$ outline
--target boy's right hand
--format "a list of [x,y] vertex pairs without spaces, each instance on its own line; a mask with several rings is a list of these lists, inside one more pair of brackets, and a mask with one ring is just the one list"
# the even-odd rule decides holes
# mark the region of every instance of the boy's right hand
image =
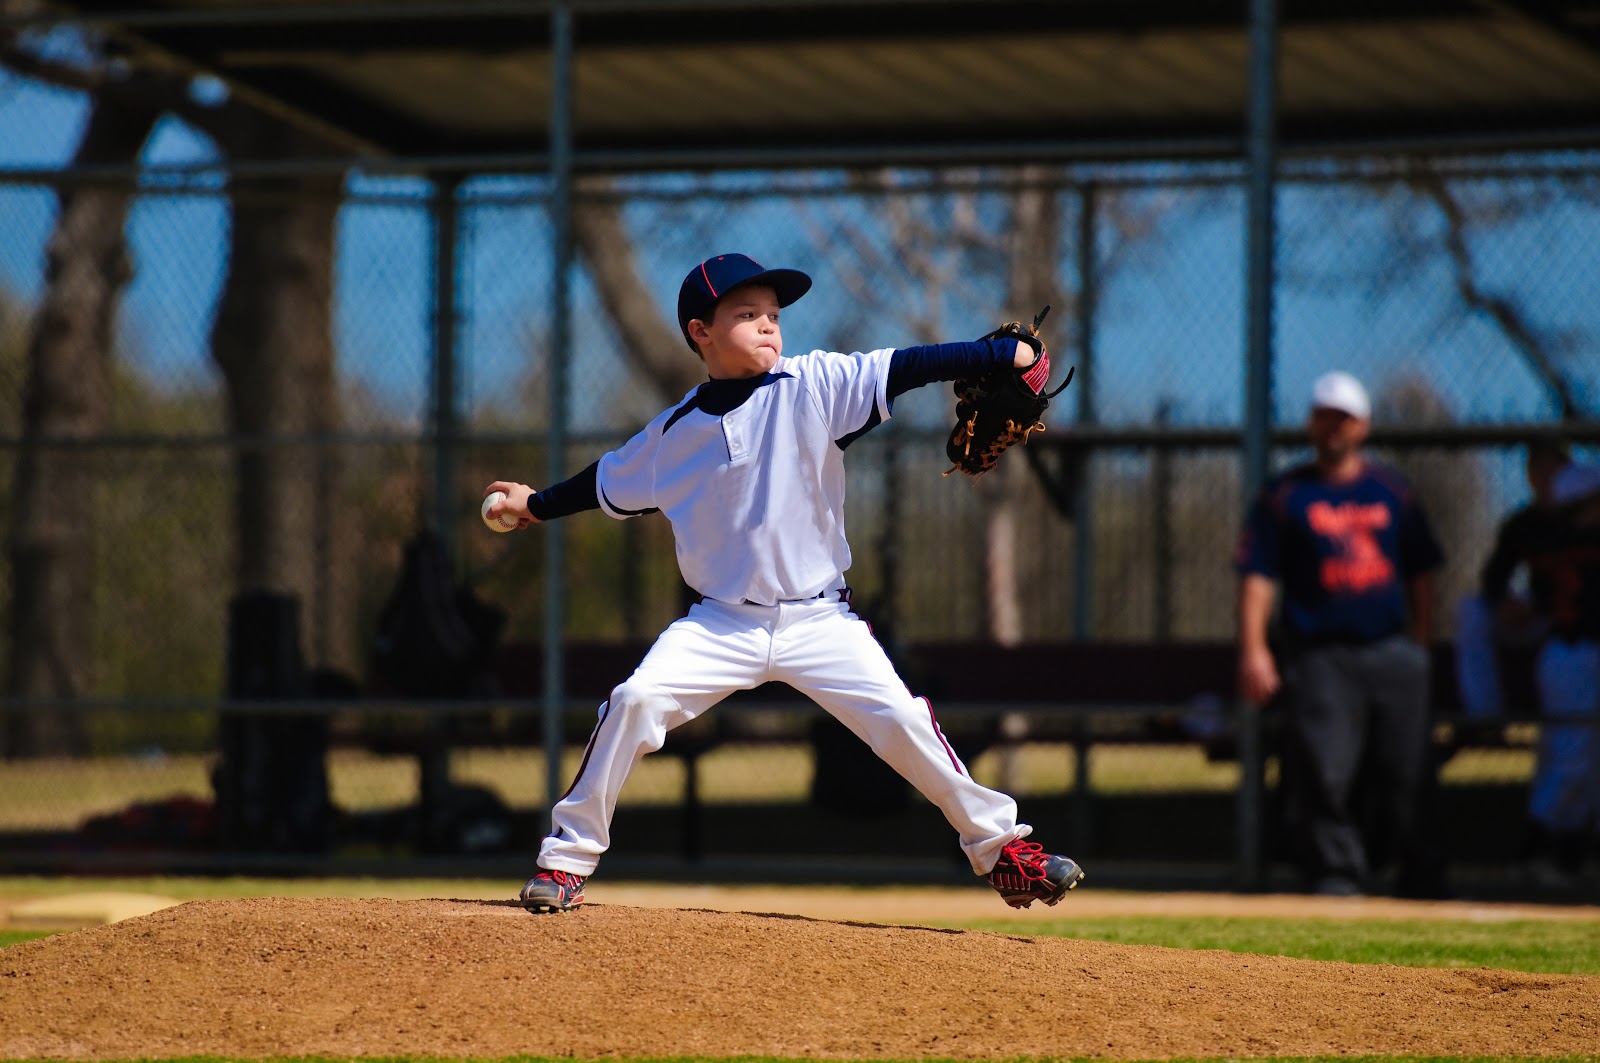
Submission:
[[539,521],[530,514],[528,503],[533,491],[529,485],[505,481],[496,481],[488,485],[484,492],[484,498],[497,491],[506,494],[505,499],[489,509],[489,515],[492,519],[506,514],[518,520],[518,528],[524,528]]

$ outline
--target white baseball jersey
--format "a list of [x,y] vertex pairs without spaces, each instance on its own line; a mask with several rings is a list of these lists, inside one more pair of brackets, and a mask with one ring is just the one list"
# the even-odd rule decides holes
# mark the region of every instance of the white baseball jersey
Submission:
[[846,725],[945,814],[975,872],[988,873],[1006,844],[1031,833],[1010,797],[976,783],[942,734],[929,701],[911,694],[869,628],[839,591],[851,559],[844,528],[844,448],[890,414],[887,390],[890,349],[855,355],[821,352],[781,360],[760,379],[709,381],[596,465],[599,506],[617,519],[658,510],[672,521],[682,575],[704,598],[660,635],[640,665],[602,704],[577,776],[552,811],[553,831],[540,846],[540,867],[588,876],[610,844],[609,828],[618,795],[639,758],[663,745],[667,731],[693,719],[731,693],[774,681],[792,685]]
[[[718,601],[767,605],[810,598],[840,586],[852,559],[844,528],[845,476],[842,453],[854,435],[888,417],[887,377],[892,349],[853,355],[817,351],[795,358],[780,358],[770,373],[750,381],[716,380],[706,383],[598,463],[597,482],[600,505],[612,517],[623,518],[659,510],[672,522],[681,574],[692,589]],[[749,394],[732,409],[721,408]]]

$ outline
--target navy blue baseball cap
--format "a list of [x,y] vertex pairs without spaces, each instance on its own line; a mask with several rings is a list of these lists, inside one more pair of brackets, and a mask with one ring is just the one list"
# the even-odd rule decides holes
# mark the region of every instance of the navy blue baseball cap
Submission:
[[808,274],[792,269],[766,269],[746,255],[731,253],[716,256],[699,263],[683,280],[678,299],[678,317],[681,331],[693,350],[699,351],[688,335],[687,324],[694,319],[706,320],[719,300],[735,287],[753,283],[769,286],[775,291],[780,308],[788,306],[805,294],[813,284]]

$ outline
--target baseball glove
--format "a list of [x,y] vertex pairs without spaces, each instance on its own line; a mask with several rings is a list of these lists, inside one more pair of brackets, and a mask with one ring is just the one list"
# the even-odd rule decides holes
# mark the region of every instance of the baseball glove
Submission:
[[1006,323],[981,339],[1014,339],[1029,345],[1037,354],[1034,364],[1023,370],[1006,364],[995,368],[978,378],[955,381],[956,421],[947,443],[947,455],[954,464],[943,476],[958,470],[974,478],[993,468],[1003,452],[1019,442],[1025,443],[1032,433],[1046,429],[1041,418],[1050,401],[1070,384],[1074,370],[1070,368],[1064,381],[1054,392],[1044,392],[1050,370],[1048,353],[1038,331],[1050,308],[1046,306],[1029,326],[1015,321]]

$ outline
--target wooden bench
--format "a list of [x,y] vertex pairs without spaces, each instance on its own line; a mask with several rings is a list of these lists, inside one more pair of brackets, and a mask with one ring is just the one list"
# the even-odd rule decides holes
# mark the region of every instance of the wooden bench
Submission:
[[[968,761],[988,749],[1027,743],[1062,744],[1074,764],[1073,816],[1086,829],[1091,814],[1087,784],[1090,750],[1102,744],[1198,744],[1213,761],[1238,757],[1241,737],[1254,741],[1245,754],[1257,767],[1271,750],[1270,733],[1242,736],[1234,715],[1235,646],[1230,642],[1134,643],[1037,643],[1008,648],[960,641],[912,645],[893,655],[912,692],[928,699],[945,734]],[[422,764],[422,804],[448,786],[448,752],[454,747],[543,745],[543,651],[537,644],[509,644],[497,656],[498,697],[481,713],[462,706],[416,730],[386,731],[381,725],[344,739],[379,751],[415,753]],[[811,744],[817,749],[820,776],[827,782],[830,726],[819,708],[784,684],[737,692],[692,723],[670,731],[662,753],[685,763],[684,856],[700,856],[701,821],[700,758],[717,748],[735,744]],[[582,746],[593,728],[598,707],[643,658],[649,643],[572,643],[566,647],[564,741]],[[1509,720],[1472,721],[1461,716],[1451,645],[1434,647],[1433,709],[1442,723],[1440,760],[1462,748],[1507,745]],[[850,757],[851,786],[880,767],[853,736],[840,738]],[[1513,704],[1531,704],[1531,662],[1508,660]],[[507,701],[521,704],[516,712],[503,711]]]
[[[1198,718],[1233,711],[1236,651],[1231,641],[1155,643],[1093,642],[1032,643],[1014,647],[968,642],[922,642],[892,655],[913,694],[929,699],[943,728],[981,737],[994,729],[994,741],[1011,742],[1053,734],[1066,738],[1078,733],[1061,722],[1092,717],[1094,730],[1136,742],[1193,742]],[[598,707],[643,658],[649,643],[575,643],[566,647],[565,679],[573,716],[583,723],[578,740],[586,737]],[[755,742],[782,736],[769,714],[811,711],[813,703],[785,685],[776,683],[734,694],[692,725],[698,742],[710,741],[709,729],[722,736],[714,745],[746,734]],[[543,653],[537,645],[511,643],[499,652],[497,673],[505,697],[537,702],[543,693]],[[1433,646],[1432,710],[1439,719],[1471,725],[1462,715],[1452,644]],[[1504,656],[1511,720],[1535,716],[1531,655]],[[1029,730],[998,729],[1001,717],[1026,716]],[[1485,733],[1506,721],[1486,721]],[[669,744],[685,728],[669,733]]]

